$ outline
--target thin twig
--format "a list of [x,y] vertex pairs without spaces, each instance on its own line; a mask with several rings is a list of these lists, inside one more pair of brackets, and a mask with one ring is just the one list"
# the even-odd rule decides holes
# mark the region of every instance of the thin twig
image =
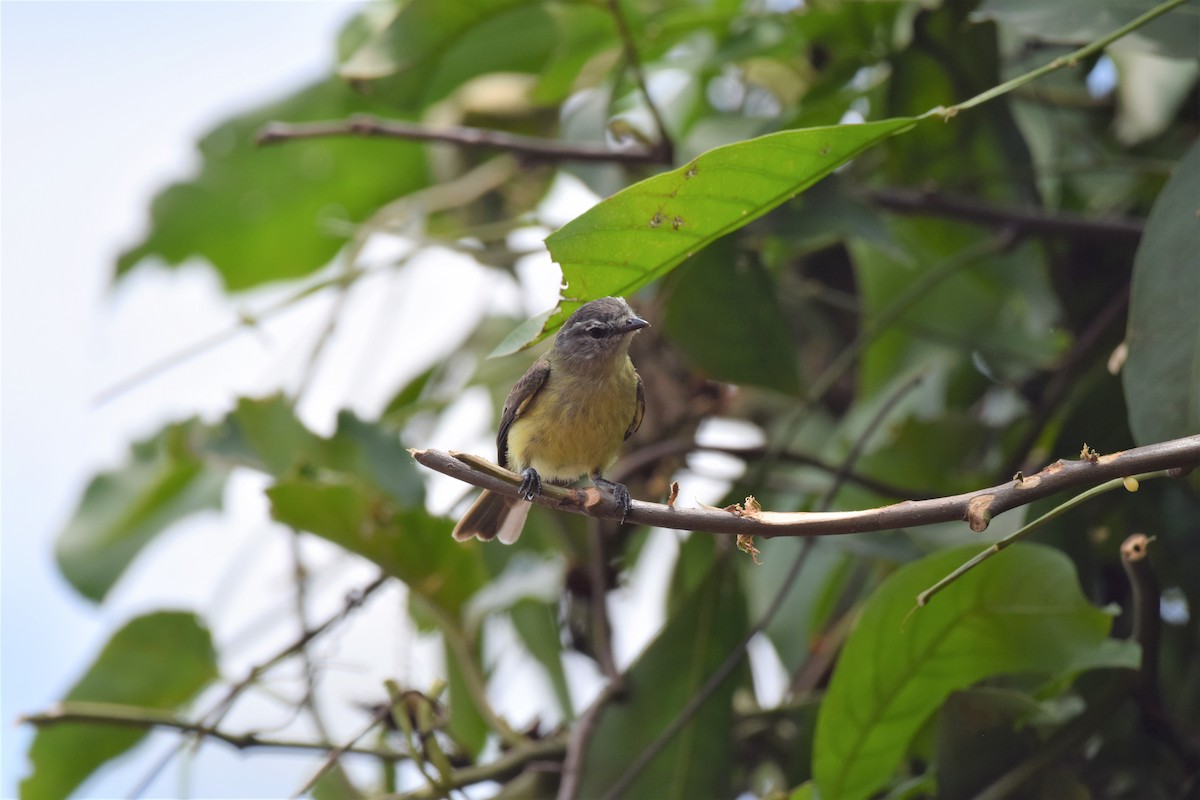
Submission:
[[[566,748],[566,734],[561,734],[539,740],[528,740],[505,752],[493,761],[483,764],[464,767],[453,771],[440,785],[442,789],[451,790],[488,781],[503,782],[522,771],[529,763],[546,760],[553,761],[563,758]],[[384,800],[421,800],[440,796],[426,787],[402,794],[385,796]]]
[[620,5],[620,0],[608,0],[608,6],[622,44],[622,49],[632,71],[638,88],[643,96],[657,129],[659,140],[652,150],[662,155],[665,164],[673,163],[674,144],[668,132],[662,115],[651,97],[641,60],[633,37]]
[[[193,750],[199,748],[205,738],[203,731],[217,728],[238,697],[264,673],[306,647],[310,642],[347,616],[390,578],[386,573],[381,573],[374,581],[362,589],[349,594],[342,609],[316,628],[305,632],[295,641],[266,661],[252,667],[244,678],[228,690],[226,694],[203,715],[198,729],[190,739]],[[176,747],[170,750],[156,763],[149,770],[129,796],[133,798],[140,797],[167,765],[189,745],[189,740],[185,739]]]
[[1167,470],[1160,470],[1155,472],[1116,478],[1089,489],[1073,497],[991,545],[944,577],[928,589],[921,592],[916,599],[917,606],[925,606],[932,597],[950,585],[979,564],[1026,537],[1038,528],[1070,510],[1099,495],[1123,486],[1128,477],[1134,477],[1137,482],[1167,476]]
[[[253,732],[233,733],[200,723],[181,719],[162,709],[136,707],[118,704],[83,702],[64,702],[56,705],[45,711],[20,717],[18,721],[40,728],[69,723],[101,724],[142,729],[170,729],[219,741],[240,750],[255,748],[302,751],[328,751],[335,746],[326,741],[306,741],[270,738]],[[409,758],[406,754],[388,749],[352,746],[344,752],[371,756],[386,762],[399,762]]]
[[985,91],[967,100],[949,107],[933,109],[924,116],[939,116],[947,120],[960,112],[977,106],[1027,84],[1061,68],[1076,65],[1093,55],[1101,51],[1109,45],[1160,16],[1188,2],[1188,0],[1169,0],[1146,12],[1108,34],[1093,41],[1069,54],[1055,59],[1049,63]]
[[997,473],[1001,477],[1011,475],[1032,465],[1026,463],[1030,453],[1062,400],[1072,388],[1078,388],[1078,374],[1084,364],[1090,360],[1104,333],[1116,322],[1127,307],[1129,296],[1129,284],[1125,284],[1119,292],[1111,298],[1099,312],[1091,317],[1088,326],[1077,338],[1069,351],[1053,369],[1052,374],[1037,402],[1019,442],[1012,448],[1010,457]]
[[257,135],[256,142],[261,145],[305,139],[345,136],[376,137],[448,143],[464,147],[493,149],[511,153],[528,161],[560,162],[564,161],[670,165],[668,154],[645,148],[614,150],[605,145],[574,143],[469,127],[446,127],[434,128],[400,120],[382,119],[371,115],[359,114],[342,120],[290,124],[281,122],[269,122]]
[[[1033,475],[1023,476],[1003,484],[954,496],[903,502],[866,510],[830,512],[785,512],[752,511],[736,506],[726,509],[673,506],[634,500],[626,520],[635,524],[725,534],[745,534],[769,538],[779,536],[805,537],[879,531],[953,521],[967,521],[973,530],[984,531],[992,518],[1000,513],[1064,491],[1094,486],[1109,480],[1172,468],[1188,469],[1200,466],[1200,434],[1101,456],[1072,461],[1059,460]],[[472,454],[427,450],[410,450],[414,458],[424,466],[470,484],[516,498],[521,477]],[[594,488],[570,489],[548,485],[534,502],[551,508],[606,519],[620,520],[624,512],[615,499]]]
[[567,745],[556,800],[574,800],[577,794],[583,766],[584,755],[600,715],[609,702],[619,696],[624,687],[616,681],[610,681],[592,704],[572,728]]
[[262,322],[317,294],[330,286],[338,286],[350,278],[343,272],[331,277],[325,277],[298,289],[258,312],[240,311],[236,323],[222,330],[214,332],[136,371],[101,390],[92,398],[92,406],[98,407],[107,403],[166,371],[206,352],[234,338],[249,329],[256,328]]
[[343,744],[330,748],[325,758],[318,767],[302,786],[292,794],[291,798],[299,798],[310,790],[329,771],[335,767],[343,754],[350,752],[360,739],[382,722],[391,712],[391,704],[382,704],[372,717]]
[[302,633],[298,638],[265,661],[253,666],[242,679],[231,687],[203,718],[207,725],[216,726],[224,717],[238,697],[267,671],[305,649],[307,645],[331,629],[364,604],[367,599],[390,579],[389,574],[381,572],[375,579],[360,590],[356,590],[347,595],[341,608],[319,625]]

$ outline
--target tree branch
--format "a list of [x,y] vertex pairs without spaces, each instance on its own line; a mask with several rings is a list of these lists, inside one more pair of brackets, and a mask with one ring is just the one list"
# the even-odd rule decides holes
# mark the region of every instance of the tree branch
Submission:
[[932,215],[1008,229],[1019,235],[1058,236],[1083,239],[1135,242],[1140,238],[1144,229],[1144,220],[1115,215],[1099,218],[1061,212],[1049,213],[1039,209],[1004,207],[981,202],[974,198],[921,190],[888,188],[873,190],[866,195],[870,202],[883,208],[905,214]]
[[[1092,454],[1078,461],[1059,460],[1033,475],[1021,477],[1000,485],[953,496],[917,501],[906,501],[873,509],[838,512],[755,512],[736,505],[726,509],[671,506],[635,500],[625,521],[635,524],[725,534],[744,534],[769,538],[779,536],[819,536],[878,531],[952,521],[967,521],[974,531],[984,531],[992,518],[1000,513],[1067,490],[1098,485],[1106,481],[1158,470],[1200,467],[1200,434],[1101,456]],[[424,466],[470,484],[510,497],[517,497],[521,477],[472,454],[425,449],[409,451]],[[553,508],[604,519],[620,520],[624,514],[617,501],[595,488],[568,489],[547,485],[533,502]]]
[[[68,702],[58,704],[45,711],[20,717],[18,721],[40,728],[67,723],[101,724],[142,729],[167,728],[218,740],[240,750],[252,748],[310,751],[330,751],[335,746],[327,742],[314,742],[268,738],[252,732],[237,734],[198,722],[183,720],[166,710],[95,702]],[[357,746],[346,748],[342,751],[366,755],[388,762],[397,762],[407,759],[407,755],[398,751]]]
[[388,120],[370,115],[358,114],[342,120],[296,123],[270,122],[256,136],[256,144],[266,145],[295,140],[345,136],[375,137],[447,143],[462,147],[492,149],[511,153],[528,161],[560,162],[564,161],[671,165],[669,153],[647,148],[616,150],[600,144],[578,143],[512,134],[500,131],[457,126],[435,128],[400,120]]

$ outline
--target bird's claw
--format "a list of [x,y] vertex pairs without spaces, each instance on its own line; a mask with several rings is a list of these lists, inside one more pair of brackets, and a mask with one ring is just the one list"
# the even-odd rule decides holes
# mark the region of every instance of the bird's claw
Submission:
[[632,510],[632,499],[627,487],[622,484],[599,477],[593,477],[593,483],[599,487],[606,489],[611,492],[615,500],[622,510],[622,515],[620,523],[624,524],[627,516]]
[[522,481],[518,488],[519,497],[527,501],[531,501],[541,494],[542,490],[542,481],[536,470],[531,467],[526,469],[522,473]]

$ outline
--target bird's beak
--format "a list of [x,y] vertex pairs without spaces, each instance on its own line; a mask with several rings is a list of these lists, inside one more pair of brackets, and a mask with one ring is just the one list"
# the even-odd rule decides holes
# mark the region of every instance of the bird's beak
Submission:
[[650,327],[650,323],[648,321],[636,316],[632,316],[622,326],[621,333],[630,333],[641,329]]

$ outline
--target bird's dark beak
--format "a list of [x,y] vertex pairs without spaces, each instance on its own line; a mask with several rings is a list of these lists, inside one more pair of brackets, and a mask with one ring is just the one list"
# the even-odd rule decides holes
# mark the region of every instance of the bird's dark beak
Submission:
[[624,322],[621,328],[621,333],[630,333],[641,329],[650,327],[650,323],[642,318],[634,316]]

